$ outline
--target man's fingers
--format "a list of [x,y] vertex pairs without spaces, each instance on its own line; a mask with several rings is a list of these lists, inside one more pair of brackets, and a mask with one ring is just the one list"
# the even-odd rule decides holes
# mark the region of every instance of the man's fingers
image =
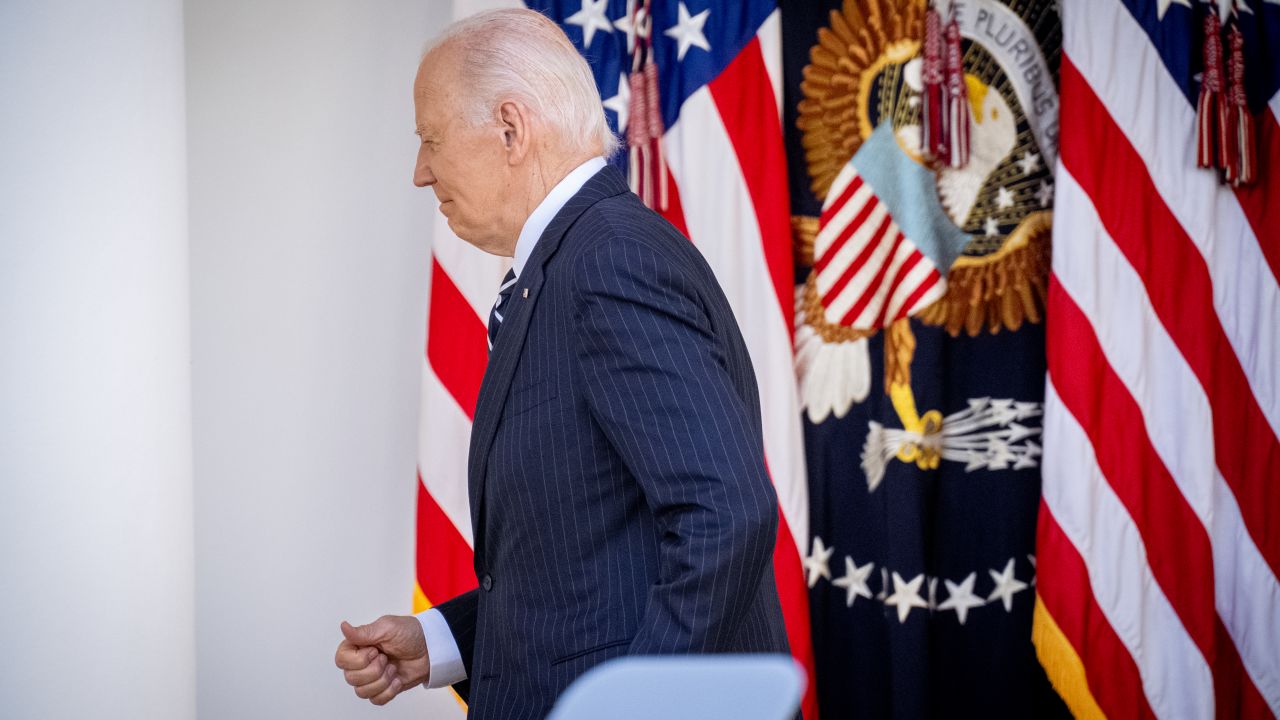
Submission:
[[361,648],[344,639],[339,645],[335,655],[335,664],[340,668],[346,670],[358,670],[367,666],[368,662],[368,653],[366,648]]
[[365,699],[372,699],[380,695],[390,687],[395,679],[396,673],[394,665],[389,665],[380,673],[376,679],[369,683],[363,684],[355,688],[355,692],[357,696]]
[[[386,704],[405,688],[425,681],[429,671],[425,666],[427,660],[425,644],[420,623],[412,617],[386,615],[365,626],[354,626],[344,621],[339,625],[344,637],[335,656],[335,662],[344,672],[344,678],[353,688],[357,696],[380,705]],[[411,664],[406,676],[400,677],[398,665],[392,664],[403,660]]]
[[388,660],[385,655],[379,653],[375,660],[362,669],[345,671],[344,676],[347,682],[354,687],[357,687],[369,684],[375,681],[385,673],[386,667]]
[[378,695],[370,699],[373,704],[378,705],[384,705],[389,702],[397,696],[401,689],[401,681],[397,676],[391,682],[387,689]]
[[356,695],[363,699],[370,699],[384,691],[388,687],[389,683],[381,677],[373,683],[359,686],[354,689]]
[[380,653],[377,647],[360,647],[347,640],[343,640],[338,647],[335,657],[335,664],[341,669],[351,671],[365,669]]

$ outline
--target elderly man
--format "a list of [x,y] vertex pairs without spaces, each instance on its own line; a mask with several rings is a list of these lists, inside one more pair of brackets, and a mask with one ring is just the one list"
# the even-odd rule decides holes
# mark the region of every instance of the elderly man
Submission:
[[418,616],[386,616],[359,628],[344,623],[336,661],[357,694],[381,706],[410,686],[453,686],[469,700],[472,718],[541,718],[572,680],[607,659],[629,654],[788,652],[771,563],[777,525],[777,500],[764,465],[759,399],[750,360],[733,314],[707,263],[685,237],[640,202],[605,159],[615,148],[589,68],[558,26],[535,11],[500,9],[455,23],[423,58],[413,88],[420,146],[414,184],[433,188],[453,232],[481,250],[514,258],[489,318],[490,355],[474,419],[468,475],[478,588]]

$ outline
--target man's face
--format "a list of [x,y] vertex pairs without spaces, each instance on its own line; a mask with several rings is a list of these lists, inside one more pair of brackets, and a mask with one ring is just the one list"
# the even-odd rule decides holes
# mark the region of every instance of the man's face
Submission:
[[457,236],[487,252],[509,255],[514,241],[504,229],[503,200],[508,194],[511,178],[502,129],[495,123],[470,128],[463,115],[467,107],[464,87],[457,80],[458,54],[446,45],[432,51],[420,66],[414,87],[416,130],[421,139],[414,176],[415,186],[433,188],[450,228]]

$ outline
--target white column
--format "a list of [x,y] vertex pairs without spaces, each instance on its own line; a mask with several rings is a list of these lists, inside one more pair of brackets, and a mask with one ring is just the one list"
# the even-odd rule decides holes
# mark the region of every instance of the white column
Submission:
[[7,0],[0,4],[0,642],[0,715],[17,718],[194,718],[195,714],[194,586],[183,22],[181,0]]
[[423,47],[449,18],[448,0],[188,0],[186,4],[190,181],[197,586],[198,712],[201,718],[343,720],[352,718],[453,720],[464,715],[448,691],[414,688],[383,708],[358,699],[334,664],[341,619],[359,623],[411,610],[414,569],[417,420],[434,195],[410,183],[419,140],[413,133],[412,83]]

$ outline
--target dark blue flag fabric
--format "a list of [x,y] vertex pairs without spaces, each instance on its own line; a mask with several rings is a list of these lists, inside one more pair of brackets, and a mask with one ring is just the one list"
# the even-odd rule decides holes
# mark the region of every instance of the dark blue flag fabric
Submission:
[[1044,316],[1057,137],[1057,89],[1061,28],[1054,3],[1037,0],[942,0],[933,4],[884,0],[783,1],[784,115],[797,260],[796,347],[810,490],[810,545],[805,554],[820,709],[823,718],[1058,717],[1066,712],[1038,663],[1030,638],[1035,592],[1035,531],[1040,492],[1041,422],[1045,380]]

